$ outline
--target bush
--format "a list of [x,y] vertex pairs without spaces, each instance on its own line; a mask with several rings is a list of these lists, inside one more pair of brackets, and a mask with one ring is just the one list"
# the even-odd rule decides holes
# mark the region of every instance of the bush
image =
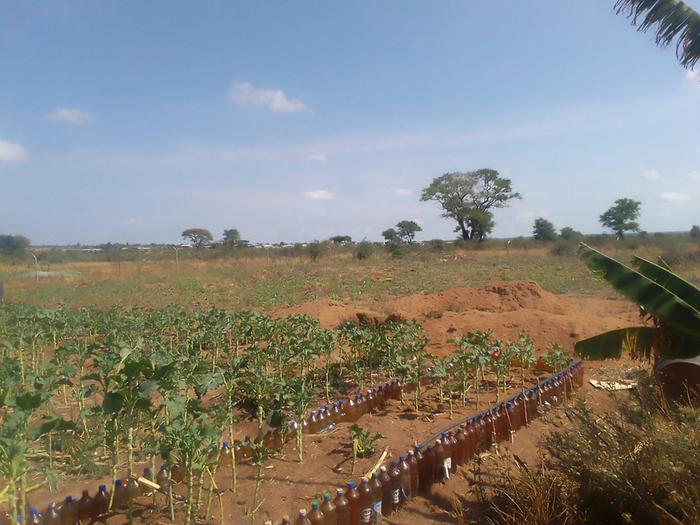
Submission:
[[392,257],[397,258],[401,258],[406,254],[406,250],[403,243],[397,242],[390,242],[387,244],[387,248]]
[[374,250],[373,244],[368,241],[364,240],[357,244],[356,258],[361,260],[368,259],[373,254]]
[[565,227],[561,229],[560,234],[561,238],[568,241],[581,241],[584,237],[582,233],[570,227]]
[[690,230],[690,236],[691,238],[696,240],[700,240],[700,226],[696,225],[693,225]]
[[435,239],[428,241],[427,245],[430,251],[436,253],[441,253],[445,251],[446,245],[444,241],[440,239]]
[[314,261],[315,261],[320,257],[321,253],[321,244],[318,242],[312,242],[307,248],[307,252],[310,258]]
[[551,254],[558,256],[569,256],[574,255],[576,251],[577,243],[574,241],[561,240],[556,242],[553,246],[551,250]]

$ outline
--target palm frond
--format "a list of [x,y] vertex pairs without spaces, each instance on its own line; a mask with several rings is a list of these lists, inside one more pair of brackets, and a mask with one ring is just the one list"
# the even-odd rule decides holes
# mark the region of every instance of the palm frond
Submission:
[[700,14],[681,0],[616,0],[615,9],[617,14],[624,13],[640,31],[645,32],[651,28],[655,28],[657,46],[666,47],[676,38],[676,54],[681,64],[686,68],[691,69],[700,59]]

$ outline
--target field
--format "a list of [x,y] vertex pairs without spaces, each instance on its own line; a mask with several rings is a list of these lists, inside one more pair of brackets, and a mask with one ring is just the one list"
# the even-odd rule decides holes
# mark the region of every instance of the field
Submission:
[[[200,509],[189,518],[183,503],[174,504],[176,522],[258,523],[310,507],[310,501],[371,469],[385,447],[393,458],[448,424],[522,389],[518,353],[529,345],[520,335],[532,337],[532,359],[540,358],[557,367],[568,361],[575,340],[638,321],[636,307],[620,299],[573,255],[552,255],[550,248],[504,249],[498,246],[480,250],[412,251],[399,260],[380,253],[360,262],[346,252],[312,261],[302,257],[241,257],[175,261],[61,262],[40,269],[65,274],[38,279],[19,275],[32,268],[4,265],[4,359],[21,359],[23,382],[59,358],[71,363],[77,370],[61,372],[71,385],[55,387],[47,407],[37,408],[32,420],[60,415],[78,426],[55,434],[56,443],[48,445],[45,437],[28,440],[29,471],[22,483],[31,487],[27,502],[41,506],[79,492],[145,467],[160,467],[152,453],[168,440],[189,443],[173,425],[179,410],[163,401],[186,398],[209,437],[192,461],[210,467],[202,477],[176,486],[175,493],[192,500],[201,490]],[[278,413],[287,423],[328,401],[398,376],[407,384],[428,381],[419,398],[408,388],[404,400],[390,400],[384,409],[362,416],[357,423],[372,434],[383,434],[371,453],[353,465],[350,423],[340,423],[325,432],[308,434],[299,442],[292,436],[279,455],[260,452],[259,461],[239,464],[236,495],[227,491],[233,479],[227,467],[215,471],[207,448],[226,437],[239,440],[276,425],[268,416]],[[416,498],[388,520],[393,523],[479,523],[479,492],[489,485],[498,468],[491,451],[447,483],[434,487],[429,497]],[[502,443],[498,456],[536,466],[540,460],[539,440],[551,430],[570,427],[562,406],[552,408],[516,434],[512,443]],[[113,366],[113,381],[125,381],[123,392],[146,392],[148,411],[104,411],[111,387],[92,375]],[[138,498],[134,505],[134,522],[168,523],[170,510],[163,495]],[[696,244],[675,245],[674,268],[695,282],[700,280]],[[615,380],[629,375],[641,365],[624,360],[586,367],[587,376]],[[156,392],[144,386],[152,378],[145,373],[139,384],[130,384],[114,361],[115,356],[135,370],[145,362],[162,372]],[[616,404],[604,393],[586,385],[575,394],[596,410],[607,411]],[[533,386],[549,374],[525,355],[524,386]],[[225,375],[240,356],[243,375],[227,397]],[[483,362],[460,378],[456,371],[468,356],[483,351]],[[653,244],[633,247],[646,257],[669,256],[668,247]],[[265,374],[280,378],[281,385],[254,388]],[[487,339],[466,341],[463,355],[454,339],[472,333]],[[187,384],[173,386],[165,380],[167,369],[173,372]],[[624,245],[611,253],[625,260],[633,251]],[[108,518],[109,523],[124,523],[127,515],[122,512]],[[53,445],[56,454],[51,469],[44,465]],[[211,478],[222,491],[220,505],[215,493]],[[256,476],[261,479],[259,496],[254,496]],[[303,464],[298,461],[300,443],[306,456]],[[69,312],[54,318],[41,312],[53,312]],[[176,446],[173,458],[185,459]],[[264,363],[255,361],[263,354],[270,354]],[[234,314],[242,309],[260,313]],[[235,424],[224,414],[235,413]],[[41,481],[48,474],[51,487]]]

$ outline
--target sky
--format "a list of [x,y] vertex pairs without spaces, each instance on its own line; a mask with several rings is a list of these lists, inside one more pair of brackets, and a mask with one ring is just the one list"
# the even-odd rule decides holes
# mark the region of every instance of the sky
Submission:
[[[602,232],[598,217],[620,196],[642,201],[640,226],[647,231],[687,230],[700,220],[700,74],[678,66],[674,48],[658,49],[651,34],[640,33],[613,10],[613,0],[507,2],[386,0],[343,2],[333,0],[245,1],[0,1],[0,233],[26,234],[34,244],[179,242],[182,229],[202,226],[220,238],[224,229],[237,228],[250,242],[307,241],[342,234],[378,241],[382,231],[405,219],[416,220],[423,228],[417,239],[455,238],[454,224],[440,216],[439,204],[420,201],[421,189],[446,172],[493,168],[509,179],[524,198],[495,213],[494,237],[529,236],[537,216],[588,233]],[[700,10],[700,0],[687,2]]]

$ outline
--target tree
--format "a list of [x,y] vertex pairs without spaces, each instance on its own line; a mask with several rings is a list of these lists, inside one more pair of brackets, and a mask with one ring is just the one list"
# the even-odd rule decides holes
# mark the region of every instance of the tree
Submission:
[[422,229],[415,221],[409,220],[403,220],[396,224],[397,232],[398,236],[403,240],[408,243],[413,243],[416,233],[422,231]]
[[557,234],[555,229],[553,223],[543,218],[537,218],[534,223],[533,230],[533,236],[536,240],[545,241],[551,241],[556,240]]
[[626,198],[620,198],[615,201],[615,205],[610,208],[600,216],[600,221],[603,226],[612,229],[616,234],[618,238],[623,239],[625,231],[639,231],[639,224],[635,221],[639,216],[641,202]]
[[187,240],[198,250],[203,246],[212,241],[213,237],[209,230],[201,228],[191,228],[183,231],[181,235],[183,239]]
[[395,243],[400,242],[400,237],[397,231],[393,228],[390,228],[382,232],[382,235],[387,243]]
[[334,243],[335,244],[351,244],[352,240],[351,236],[347,235],[337,235],[330,238],[330,241]]
[[693,225],[690,230],[690,237],[694,239],[700,239],[700,226],[696,225]]
[[430,185],[422,190],[421,201],[435,200],[442,206],[443,210],[442,216],[457,221],[455,231],[460,233],[463,240],[483,240],[494,226],[492,209],[507,207],[510,200],[520,198],[520,195],[512,190],[510,179],[500,177],[496,170],[488,169],[481,169],[474,171],[448,173],[434,179]]
[[223,233],[223,242],[225,246],[229,247],[233,247],[238,246],[241,240],[239,231],[236,229],[226,229]]
[[560,230],[560,236],[562,239],[567,241],[572,240],[577,240],[583,238],[583,234],[580,232],[570,227],[565,227]]
[[29,239],[21,235],[0,235],[0,253],[11,255],[14,255],[22,252],[29,247],[30,243]]
[[639,31],[644,32],[655,26],[656,42],[661,48],[669,45],[677,36],[676,53],[682,66],[690,70],[700,59],[700,14],[681,0],[616,0],[615,7],[617,14],[624,12],[626,16],[632,20],[632,24],[637,26]]
[[318,241],[314,241],[308,245],[307,252],[312,261],[316,261],[321,255],[321,245]]

